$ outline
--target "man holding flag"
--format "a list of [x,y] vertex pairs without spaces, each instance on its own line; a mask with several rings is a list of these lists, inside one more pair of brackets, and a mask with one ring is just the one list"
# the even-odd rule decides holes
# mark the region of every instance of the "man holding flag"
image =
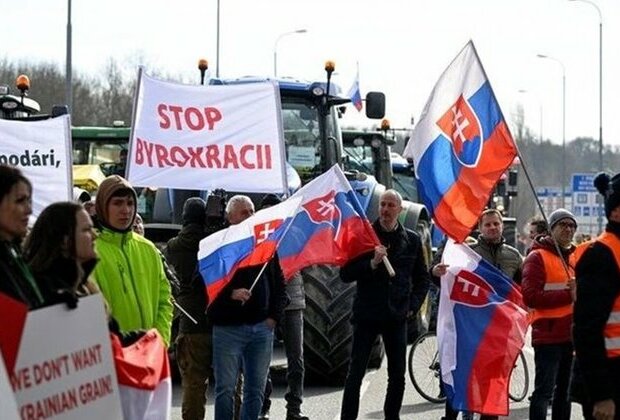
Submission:
[[[213,325],[213,367],[215,379],[215,419],[224,420],[233,419],[233,395],[238,376],[242,366],[244,378],[243,401],[241,409],[241,420],[254,420],[258,418],[262,406],[264,389],[272,353],[274,327],[281,317],[287,302],[284,279],[276,254],[272,253],[265,266],[260,262],[256,265],[250,265],[236,270],[228,282],[223,285],[216,297],[211,296],[207,282],[208,306],[207,314]],[[254,215],[254,205],[247,196],[236,195],[229,200],[226,210],[226,218],[233,227]],[[201,260],[201,272],[205,278],[203,264]],[[268,230],[267,222],[263,227]]]
[[[429,277],[423,254],[421,240],[416,233],[403,227],[398,220],[402,207],[402,198],[399,193],[393,190],[387,190],[381,195],[379,205],[379,218],[373,225],[374,230],[379,238],[381,245],[377,245],[373,251],[365,253],[345,265],[340,272],[343,282],[357,282],[357,291],[353,308],[353,341],[351,359],[344,390],[341,413],[341,420],[357,419],[359,408],[360,388],[366,369],[372,347],[379,334],[383,339],[388,365],[388,384],[384,408],[385,420],[398,420],[405,386],[406,351],[407,341],[407,318],[416,314],[424,301],[429,285]],[[387,256],[393,266],[395,274],[390,275],[385,262]]]

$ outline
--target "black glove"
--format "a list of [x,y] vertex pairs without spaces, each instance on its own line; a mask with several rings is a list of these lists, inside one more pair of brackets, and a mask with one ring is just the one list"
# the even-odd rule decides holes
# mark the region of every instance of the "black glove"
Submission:
[[65,303],[69,309],[76,309],[78,304],[78,297],[73,293],[67,290],[58,290],[56,297],[56,303]]
[[119,337],[121,341],[123,347],[127,347],[135,343],[136,342],[145,335],[147,331],[145,330],[134,330],[132,331],[126,332],[122,332],[120,336]]

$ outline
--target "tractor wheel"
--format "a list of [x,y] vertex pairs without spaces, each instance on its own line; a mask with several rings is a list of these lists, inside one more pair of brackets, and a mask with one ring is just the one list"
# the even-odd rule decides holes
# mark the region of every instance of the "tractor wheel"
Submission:
[[[356,289],[355,284],[345,283],[340,280],[338,267],[323,265],[314,265],[302,270],[306,297],[306,308],[304,312],[304,358],[307,382],[313,383],[342,386],[346,378],[351,353],[353,330],[350,320],[353,301]],[[378,368],[381,364],[381,360],[383,356],[383,345],[378,339],[371,353],[369,368]]]

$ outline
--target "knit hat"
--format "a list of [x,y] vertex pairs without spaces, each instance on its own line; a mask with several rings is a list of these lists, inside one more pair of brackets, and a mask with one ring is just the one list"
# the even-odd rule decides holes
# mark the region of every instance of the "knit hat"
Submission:
[[203,224],[205,223],[206,211],[206,202],[202,198],[196,197],[189,198],[184,204],[182,215],[182,224],[185,225],[192,223]]
[[577,222],[573,214],[569,211],[565,209],[561,208],[552,212],[549,216],[549,222],[550,230],[559,222],[562,220],[567,218],[570,219],[577,225]]
[[266,194],[262,199],[259,206],[260,209],[263,209],[264,207],[273,206],[281,203],[282,201],[277,195],[273,194],[269,193],[271,194]]
[[604,196],[605,212],[608,219],[611,212],[620,205],[620,174],[617,174],[611,178],[607,173],[599,173],[595,178],[593,183],[597,190]]
[[[96,212],[99,222],[105,226],[111,228],[109,224],[108,205],[112,197],[125,196],[132,196],[135,204],[137,201],[137,196],[135,191],[129,182],[121,176],[115,175],[110,175],[100,185],[97,194],[95,204]],[[129,232],[132,228],[131,222],[128,227],[122,232]],[[134,206],[134,213],[130,219],[133,220],[137,206]]]

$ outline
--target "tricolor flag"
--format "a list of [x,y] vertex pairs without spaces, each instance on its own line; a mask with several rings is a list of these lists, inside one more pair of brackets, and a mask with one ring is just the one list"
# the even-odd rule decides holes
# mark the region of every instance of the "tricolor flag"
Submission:
[[285,279],[289,279],[294,274],[303,268],[313,264],[331,264],[340,266],[363,253],[372,250],[380,243],[343,172],[338,166],[334,165],[330,170],[306,185],[290,198],[303,197],[301,206],[287,234],[278,248],[278,255]]
[[454,409],[461,411],[471,411],[491,415],[508,415],[508,391],[510,374],[520,351],[524,344],[528,321],[520,290],[508,277],[465,245],[449,240],[444,250],[442,262],[449,265],[448,271],[441,279],[441,290],[437,328],[441,372],[447,398]]
[[238,268],[263,264],[272,258],[287,230],[302,200],[300,197],[290,199],[279,204],[260,211],[251,217],[238,224],[210,235],[199,243],[198,262],[199,270],[206,285],[209,302],[213,302],[222,290],[232,278]]
[[477,221],[488,200],[497,181],[514,160],[517,150],[492,89],[471,40],[442,74],[434,88],[403,154],[413,159],[420,197],[433,216],[435,222],[448,235],[460,243],[466,238]]
[[359,112],[361,112],[363,107],[360,87],[359,84],[359,69],[354,81],[351,87],[348,92],[347,97],[350,98],[352,103]]
[[123,418],[135,420],[163,420],[170,419],[171,412],[172,390],[169,361],[166,347],[162,338],[156,329],[151,329],[146,334],[133,344],[123,348],[117,336],[111,334],[115,366],[118,379]]

